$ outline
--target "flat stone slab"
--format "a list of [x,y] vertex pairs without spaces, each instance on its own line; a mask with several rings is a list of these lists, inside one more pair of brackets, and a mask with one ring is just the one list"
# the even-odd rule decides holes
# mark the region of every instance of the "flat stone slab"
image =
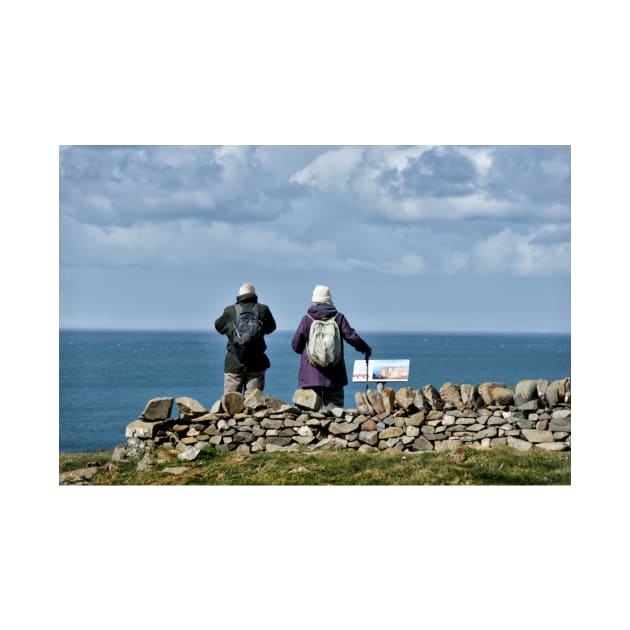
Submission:
[[527,429],[523,429],[521,432],[523,436],[528,442],[533,443],[552,442],[554,441],[552,432],[547,430]]
[[200,416],[208,413],[208,410],[200,403],[196,400],[189,397],[179,397],[174,400],[179,412],[180,417],[185,416]]
[[125,432],[125,437],[130,438],[153,439],[160,428],[164,426],[164,422],[160,421],[150,422],[142,420],[137,420],[127,425]]
[[164,420],[169,419],[173,403],[173,397],[156,397],[148,401],[143,411],[140,415],[141,419],[152,421],[159,420]]

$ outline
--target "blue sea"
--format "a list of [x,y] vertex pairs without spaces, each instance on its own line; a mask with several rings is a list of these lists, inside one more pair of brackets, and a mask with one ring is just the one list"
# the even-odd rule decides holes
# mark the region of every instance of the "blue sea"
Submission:
[[[59,452],[73,452],[109,449],[125,442],[125,426],[139,416],[149,399],[162,396],[194,398],[208,408],[222,396],[225,338],[212,331],[106,331],[60,330],[60,389]],[[366,332],[361,335],[373,347],[373,359],[410,359],[409,385],[418,388],[430,383],[439,388],[445,382],[477,384],[486,381],[499,381],[511,386],[526,378],[543,378],[549,381],[570,376],[571,342],[569,334],[406,333],[384,333]],[[277,331],[266,338],[272,367],[267,371],[265,391],[289,403],[297,386],[298,357],[289,346],[293,331]],[[345,389],[346,407],[354,407],[354,392],[365,391],[365,383],[350,383]],[[352,348],[346,345],[345,356],[350,381],[354,361],[363,357]],[[390,383],[396,389],[406,383]]]

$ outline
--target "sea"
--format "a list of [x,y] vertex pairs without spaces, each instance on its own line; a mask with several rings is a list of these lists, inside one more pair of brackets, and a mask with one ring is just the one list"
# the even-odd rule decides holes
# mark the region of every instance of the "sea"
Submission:
[[[61,329],[60,333],[59,402],[59,451],[68,453],[84,451],[109,450],[125,442],[125,427],[140,416],[147,401],[156,397],[191,397],[209,409],[222,395],[226,338],[213,331],[179,331],[77,330]],[[438,389],[445,382],[476,384],[493,380],[512,386],[522,379],[541,378],[551,381],[571,375],[571,334],[493,333],[365,332],[361,335],[373,349],[373,359],[410,359],[409,382],[389,383],[395,389],[407,385],[418,388],[431,383]],[[265,338],[272,367],[267,371],[265,391],[290,404],[297,385],[299,357],[290,347],[293,331],[277,331]],[[354,392],[365,391],[366,383],[350,383],[345,389],[345,407],[354,407]],[[350,382],[354,360],[363,360],[363,355],[346,345],[345,358]]]

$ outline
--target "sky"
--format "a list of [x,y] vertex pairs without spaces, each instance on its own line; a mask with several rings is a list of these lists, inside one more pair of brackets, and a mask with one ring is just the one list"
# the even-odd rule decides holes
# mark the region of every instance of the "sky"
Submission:
[[64,145],[59,148],[60,264],[60,327],[70,328],[208,329],[245,281],[255,284],[260,301],[269,305],[281,330],[295,330],[317,283],[329,286],[335,303],[357,330],[435,331],[569,332],[571,295],[571,147],[566,145],[430,145],[424,146],[346,145],[237,145],[215,146],[169,145]]

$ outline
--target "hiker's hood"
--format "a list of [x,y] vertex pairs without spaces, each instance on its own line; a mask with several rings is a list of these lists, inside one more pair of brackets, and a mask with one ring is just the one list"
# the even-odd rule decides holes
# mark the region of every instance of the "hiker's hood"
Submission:
[[307,312],[310,316],[314,318],[319,320],[328,319],[335,316],[338,313],[336,308],[333,304],[326,303],[322,304],[312,304],[309,308]]
[[253,293],[248,293],[237,296],[237,300],[236,300],[238,304],[246,303],[247,304],[254,304],[258,302],[257,294]]

